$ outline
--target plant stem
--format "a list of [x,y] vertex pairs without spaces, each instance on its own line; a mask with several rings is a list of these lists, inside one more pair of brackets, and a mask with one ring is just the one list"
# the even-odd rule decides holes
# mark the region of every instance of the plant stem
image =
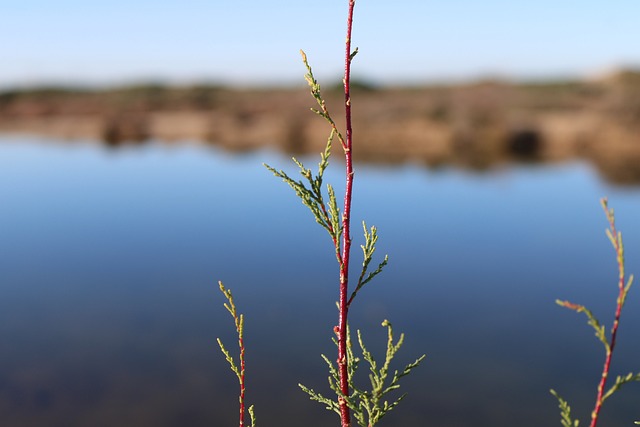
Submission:
[[[231,291],[225,288],[222,282],[219,282],[219,288],[227,300],[224,306],[234,319],[235,326],[238,338],[240,369],[235,363],[230,353],[225,347],[219,337],[217,341],[220,348],[230,366],[231,370],[235,373],[239,383],[240,388],[239,399],[239,427],[244,427],[245,405],[245,355],[244,332],[244,315],[238,313],[235,305]],[[252,422],[251,426],[254,427],[255,423],[252,405],[249,409]]]
[[[353,179],[354,175],[352,159],[352,136],[350,86],[350,73],[353,56],[351,50],[351,38],[355,0],[349,0],[349,9],[348,13],[346,43],[344,84],[346,131],[346,139],[344,144],[346,183],[342,224],[343,228],[342,243],[342,251],[340,267],[340,287],[339,310],[338,341],[338,361],[341,393],[345,396],[349,395],[348,361],[347,350],[348,292],[348,280],[351,243],[350,224]],[[339,402],[342,427],[350,427],[350,411],[344,398],[340,398]]]
[[240,357],[239,355],[240,363],[240,380],[239,378],[240,385],[239,408],[239,427],[244,427],[245,403],[245,349],[244,342],[242,336],[239,337]]
[[613,353],[615,347],[618,327],[622,309],[626,297],[625,280],[624,254],[620,239],[616,230],[615,223],[612,212],[608,208],[606,199],[602,199],[601,202],[607,216],[609,223],[611,240],[617,255],[619,278],[618,282],[619,292],[614,321],[612,326],[610,342],[607,348],[606,357],[604,364],[601,378],[597,390],[597,396],[595,406],[591,416],[591,422],[590,427],[596,427],[603,401],[604,391],[608,377]]

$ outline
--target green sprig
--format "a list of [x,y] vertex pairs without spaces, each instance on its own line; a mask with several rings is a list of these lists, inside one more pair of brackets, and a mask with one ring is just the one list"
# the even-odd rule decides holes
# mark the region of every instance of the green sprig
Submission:
[[[365,391],[357,386],[354,382],[355,375],[360,359],[354,354],[349,332],[347,350],[350,363],[349,380],[351,392],[351,396],[345,396],[340,392],[338,371],[335,364],[330,361],[326,356],[322,355],[329,368],[330,375],[328,379],[330,388],[338,396],[338,401],[326,397],[319,393],[300,384],[300,388],[309,395],[310,399],[322,403],[326,408],[340,415],[339,399],[344,399],[351,410],[355,419],[361,427],[373,427],[388,413],[396,407],[405,397],[406,393],[393,400],[388,400],[386,395],[400,388],[399,380],[407,375],[425,359],[425,355],[408,364],[401,371],[395,370],[391,378],[389,374],[390,366],[392,361],[404,342],[404,334],[395,342],[391,323],[385,320],[381,325],[387,328],[387,345],[384,362],[380,368],[375,359],[364,343],[361,333],[357,331],[358,341],[363,358],[369,365],[369,372],[370,389]],[[334,343],[338,344],[334,338]]]
[[322,189],[324,171],[328,168],[331,146],[331,137],[328,141],[325,150],[321,155],[321,159],[318,166],[318,172],[314,175],[311,170],[305,167],[301,162],[294,158],[293,160],[299,168],[300,175],[305,179],[297,181],[289,177],[287,173],[282,170],[278,170],[266,164],[263,165],[276,176],[280,178],[290,186],[304,205],[308,207],[312,213],[317,223],[321,225],[329,234],[334,242],[339,240],[343,229],[340,225],[339,210],[335,193],[331,185],[327,186],[328,190],[329,200],[326,204]]
[[[598,393],[594,409],[591,416],[591,426],[595,426],[603,403],[624,385],[630,382],[640,381],[640,373],[630,373],[624,376],[617,376],[615,383],[605,392],[605,388],[609,374],[610,363],[613,353],[621,313],[626,301],[627,295],[633,282],[633,274],[629,277],[625,285],[625,270],[624,247],[621,233],[616,230],[614,210],[608,207],[607,198],[602,198],[601,204],[609,224],[606,234],[616,253],[616,258],[618,266],[618,292],[616,312],[615,318],[610,331],[610,338],[608,338],[604,327],[588,308],[582,305],[573,303],[568,301],[556,300],[557,304],[587,316],[589,325],[594,329],[595,335],[605,348],[606,360],[598,387]],[[578,420],[573,426],[570,416],[570,409],[566,401],[560,398],[555,391],[551,390],[552,394],[558,398],[562,415],[562,422],[564,427],[577,427]]]
[[[346,143],[344,138],[338,130],[336,123],[332,118],[329,112],[324,99],[322,96],[320,85],[315,78],[311,67],[305,53],[302,49],[300,52],[307,72],[305,75],[305,79],[309,85],[311,93],[320,108],[318,109],[310,109],[315,113],[325,119],[330,125],[333,133],[340,141],[343,148],[346,149]],[[352,58],[357,53],[357,49],[352,55]]]
[[[231,315],[233,317],[236,328],[240,348],[242,349],[242,344],[244,328],[244,317],[242,314],[238,315],[231,291],[225,288],[221,281],[219,284],[219,288],[227,300],[224,306]],[[230,366],[231,370],[235,373],[239,381],[242,381],[242,372],[235,363],[234,359],[219,338],[216,339],[221,350]]]
[[363,227],[365,240],[365,244],[361,246],[363,253],[363,264],[356,288],[351,295],[348,302],[350,304],[362,287],[373,279],[377,275],[381,272],[388,262],[388,257],[386,254],[383,260],[374,271],[370,272],[367,274],[369,265],[372,260],[376,248],[376,244],[378,239],[377,230],[376,226],[372,226],[369,233],[365,222],[363,220]]
[[[244,381],[244,355],[245,349],[243,340],[244,336],[244,316],[238,313],[234,302],[231,290],[225,288],[222,282],[219,282],[219,288],[225,297],[227,301],[224,306],[234,319],[236,330],[238,336],[239,358],[240,368],[235,362],[233,357],[219,338],[216,339],[218,344],[230,367],[237,377],[241,391],[239,396],[240,412],[240,426],[243,426],[244,410],[245,406],[244,395],[245,382]],[[253,404],[248,409],[251,422],[250,427],[257,427],[256,420]]]
[[617,376],[616,380],[614,384],[603,396],[602,400],[603,402],[614,393],[617,391],[625,384],[632,382],[640,381],[640,373],[630,373],[624,376]]
[[572,420],[571,415],[571,409],[568,403],[558,395],[554,389],[550,390],[551,394],[555,396],[559,402],[559,406],[561,413],[561,423],[563,427],[578,427],[579,423],[579,419]]
[[576,304],[566,301],[556,300],[556,304],[568,308],[577,312],[578,313],[585,313],[588,319],[588,324],[594,329],[597,339],[604,345],[607,355],[610,351],[610,347],[609,342],[606,336],[605,328],[598,320],[589,309],[582,305]]

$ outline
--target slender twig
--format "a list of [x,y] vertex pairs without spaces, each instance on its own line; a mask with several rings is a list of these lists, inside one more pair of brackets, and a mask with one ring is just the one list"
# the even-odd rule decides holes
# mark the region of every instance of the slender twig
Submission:
[[[614,211],[608,207],[607,198],[601,198],[601,204],[610,227],[605,231],[615,251],[618,265],[618,294],[614,319],[610,332],[610,338],[606,336],[605,327],[598,320],[589,309],[582,305],[566,301],[557,300],[556,304],[586,315],[588,319],[588,324],[594,329],[596,337],[604,346],[606,354],[601,376],[597,388],[597,394],[594,408],[591,414],[590,427],[596,427],[597,425],[602,406],[606,399],[616,392],[624,384],[635,381],[640,381],[640,374],[629,373],[625,376],[618,376],[614,385],[605,391],[612,361],[621,314],[628,293],[633,281],[633,274],[625,281],[625,271],[624,248],[621,233],[616,229]],[[578,419],[573,420],[570,414],[571,410],[567,402],[560,397],[555,391],[550,391],[558,399],[562,415],[562,423],[564,427],[577,427]]]
[[619,295],[618,295],[615,316],[611,330],[611,334],[608,346],[606,348],[606,356],[603,368],[601,379],[598,385],[596,401],[594,409],[591,415],[591,422],[590,427],[596,427],[604,398],[606,385],[609,373],[613,353],[616,343],[617,334],[622,308],[624,304],[629,287],[625,285],[624,251],[623,247],[621,234],[616,230],[614,214],[613,210],[608,208],[607,199],[603,198],[601,203],[607,217],[610,229],[606,232],[616,252],[619,273],[618,282]]
[[[342,427],[350,427],[352,415],[360,427],[371,427],[386,413],[395,407],[402,397],[390,404],[386,401],[380,404],[379,397],[398,388],[397,380],[419,364],[422,358],[407,366],[403,372],[395,374],[391,385],[384,389],[377,390],[386,377],[389,363],[400,346],[402,339],[387,356],[383,371],[377,379],[372,392],[365,392],[354,386],[353,379],[358,360],[352,353],[347,325],[349,308],[357,293],[379,273],[388,262],[388,256],[373,270],[369,270],[378,237],[376,227],[368,228],[363,221],[365,244],[361,246],[364,256],[361,273],[350,297],[348,296],[349,286],[349,272],[352,242],[350,229],[353,182],[354,178],[353,155],[352,108],[350,94],[351,63],[359,50],[351,50],[351,38],[355,0],[348,0],[347,33],[345,47],[344,100],[346,132],[342,135],[330,114],[305,53],[301,51],[302,59],[307,71],[305,77],[318,107],[311,110],[330,123],[331,131],[316,174],[294,158],[303,179],[295,181],[283,171],[264,165],[275,175],[281,178],[293,189],[304,205],[310,209],[317,223],[327,230],[332,240],[339,267],[339,297],[338,302],[339,314],[338,323],[334,328],[335,337],[338,353],[335,366],[323,355],[330,369],[329,386],[337,394],[337,400],[327,398],[307,387],[299,385],[312,399],[321,403],[339,415]],[[324,197],[322,189],[323,174],[328,164],[333,138],[338,139],[344,151],[345,165],[345,191],[341,213],[332,185],[327,185],[328,202]],[[365,408],[375,408],[376,415],[364,424]]]
[[[238,379],[240,389],[239,394],[239,427],[244,427],[245,423],[245,356],[244,333],[244,316],[238,313],[232,295],[231,290],[225,288],[221,281],[218,286],[228,302],[223,305],[229,312],[233,318],[235,325],[238,338],[239,354],[239,358],[240,366],[238,367],[230,353],[219,338],[217,340],[220,348],[230,366],[231,370],[235,373]],[[256,427],[253,405],[248,410],[251,420],[251,427]]]
[[[343,146],[344,150],[346,167],[346,184],[342,222],[343,229],[342,242],[342,250],[340,270],[339,320],[338,329],[338,359],[340,387],[343,396],[349,396],[349,390],[347,340],[348,300],[348,278],[351,242],[350,225],[353,179],[354,177],[352,151],[353,138],[351,120],[350,78],[351,62],[355,53],[351,51],[351,38],[355,0],[349,0],[349,6],[347,22],[346,48],[345,59],[344,88],[346,131],[346,140]],[[350,427],[350,412],[346,401],[342,396],[339,400],[341,423],[342,427]]]
[[[618,297],[616,301],[616,310],[609,339],[603,326],[588,308],[583,305],[577,304],[567,301],[556,300],[557,304],[579,313],[583,313],[587,316],[589,325],[593,328],[599,341],[604,345],[606,355],[599,382],[595,405],[591,414],[591,422],[590,427],[597,427],[600,411],[604,402],[624,385],[633,381],[640,381],[640,374],[631,372],[626,375],[619,375],[611,387],[605,391],[611,367],[611,362],[616,343],[622,310],[633,281],[633,275],[629,276],[628,280],[625,280],[624,257],[624,246],[622,242],[622,233],[616,230],[615,218],[612,210],[608,206],[606,198],[602,198],[600,202],[609,223],[607,235],[616,253],[616,259],[618,263]],[[562,427],[578,427],[579,420],[571,418],[571,406],[552,389],[551,392],[558,400],[562,417]]]

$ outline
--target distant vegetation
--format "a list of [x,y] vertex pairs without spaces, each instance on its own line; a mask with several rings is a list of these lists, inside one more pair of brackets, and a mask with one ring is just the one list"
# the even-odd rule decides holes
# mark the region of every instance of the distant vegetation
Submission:
[[[562,161],[578,158],[591,160],[609,180],[619,183],[640,183],[640,175],[640,71],[623,70],[597,79],[513,83],[497,80],[483,80],[463,84],[402,87],[379,86],[365,80],[353,80],[352,85],[358,107],[353,120],[364,142],[356,160],[388,162],[418,162],[433,167],[452,164],[482,170],[507,161]],[[322,150],[323,130],[306,112],[308,108],[304,88],[233,88],[212,84],[170,87],[156,82],[108,89],[61,87],[44,87],[0,92],[0,131],[35,133],[71,139],[100,139],[112,144],[161,140],[199,140],[220,145],[231,150],[250,150],[267,146],[294,153],[318,152]],[[339,105],[342,96],[339,84],[327,84],[325,95],[328,105]]]

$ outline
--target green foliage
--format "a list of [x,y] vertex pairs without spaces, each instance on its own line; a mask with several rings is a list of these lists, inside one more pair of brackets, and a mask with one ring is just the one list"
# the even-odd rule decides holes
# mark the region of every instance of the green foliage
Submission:
[[[353,354],[351,339],[347,324],[348,308],[360,290],[380,273],[389,261],[387,256],[371,271],[370,266],[375,253],[378,236],[376,227],[368,228],[363,220],[364,242],[361,246],[363,253],[363,262],[361,271],[354,289],[348,298],[351,238],[350,234],[351,190],[353,182],[351,124],[350,75],[350,64],[359,50],[351,51],[350,39],[354,0],[350,0],[346,48],[347,53],[344,83],[345,95],[346,140],[338,129],[328,109],[305,53],[301,51],[302,59],[306,69],[305,78],[318,107],[312,110],[329,124],[330,130],[324,151],[320,155],[320,160],[316,174],[293,157],[303,179],[293,179],[285,172],[265,164],[266,168],[290,186],[301,201],[311,212],[316,222],[327,231],[332,241],[340,270],[339,325],[334,328],[337,338],[333,339],[338,349],[338,362],[334,365],[326,356],[322,355],[329,368],[329,385],[337,397],[334,401],[304,386],[299,385],[312,398],[339,415],[342,427],[349,427],[351,423],[351,412],[361,427],[372,427],[390,411],[398,405],[405,395],[391,401],[386,399],[387,395],[400,387],[399,380],[420,364],[424,356],[409,364],[401,371],[396,371],[389,379],[389,365],[404,341],[404,334],[394,343],[392,326],[386,319],[382,325],[388,328],[388,339],[385,361],[380,368],[366,347],[358,330],[358,342],[364,359],[370,366],[371,390],[365,391],[355,386],[354,379],[360,359]],[[323,187],[324,172],[328,169],[333,139],[338,139],[344,151],[346,168],[346,181],[343,211],[339,209],[334,187],[327,183],[326,194]],[[224,347],[220,344],[234,372],[238,371]],[[228,308],[235,318],[235,312]],[[228,298],[232,307],[229,293]]]
[[613,386],[603,395],[602,402],[603,402],[615,392],[619,390],[623,385],[629,383],[629,382],[640,381],[640,373],[637,374],[629,373],[624,376],[617,376],[616,380]]
[[251,424],[249,427],[255,427],[257,426],[256,422],[256,418],[254,409],[254,405],[250,405],[248,409],[248,412],[250,416]]
[[598,320],[589,309],[581,305],[572,303],[568,301],[556,300],[556,304],[568,308],[577,312],[578,313],[585,313],[588,319],[588,324],[595,330],[595,334],[598,339],[604,346],[607,353],[610,351],[610,346],[606,335],[604,326],[600,324]]
[[[311,67],[306,56],[305,52],[301,50],[300,52],[302,57],[303,62],[307,71],[305,78],[310,88],[311,94],[316,101],[320,109],[310,109],[315,113],[325,119],[331,125],[331,135],[329,139],[330,141],[335,134],[344,148],[346,149],[346,141],[338,129],[328,110],[326,103],[321,93],[320,85],[315,78]],[[357,52],[357,48],[352,55],[351,60]]]
[[376,249],[375,245],[378,238],[376,226],[371,227],[369,232],[365,223],[363,220],[363,227],[365,240],[365,244],[361,246],[363,253],[363,264],[356,288],[350,296],[349,303],[350,304],[360,289],[382,271],[382,269],[388,264],[388,257],[386,254],[383,260],[374,271],[369,272],[368,268]]
[[[326,103],[321,93],[320,85],[315,78],[305,53],[301,51],[303,61],[307,71],[305,78],[310,88],[311,94],[318,104],[319,109],[310,109],[315,113],[325,119],[331,127],[330,133],[324,150],[321,154],[318,170],[315,174],[294,157],[293,161],[298,167],[303,179],[295,180],[282,170],[278,170],[267,164],[263,165],[276,176],[280,178],[292,188],[296,195],[311,212],[316,222],[322,226],[329,234],[333,242],[337,260],[342,266],[343,260],[340,255],[343,227],[341,223],[341,215],[334,189],[331,184],[327,184],[326,191],[328,198],[324,196],[323,187],[324,173],[329,164],[333,139],[337,137],[344,149],[346,147],[344,138],[338,129],[327,108]],[[356,286],[349,299],[349,305],[364,285],[368,283],[381,272],[388,262],[388,256],[385,256],[374,271],[368,271],[375,251],[378,238],[377,229],[373,225],[369,230],[363,220],[365,244],[361,246],[363,253],[363,266]],[[356,55],[357,49],[352,55]]]
[[410,373],[412,369],[418,366],[427,355],[423,355],[410,364],[406,365],[402,371],[395,371],[388,385],[386,384],[391,362],[402,345],[404,341],[404,334],[401,334],[397,342],[394,344],[392,324],[386,320],[382,324],[383,327],[387,327],[388,336],[387,347],[384,364],[378,370],[376,362],[372,355],[365,347],[360,331],[357,331],[359,345],[362,351],[363,358],[369,363],[370,369],[369,377],[371,385],[371,392],[366,392],[361,390],[357,390],[357,397],[360,401],[358,407],[366,412],[366,423],[363,411],[354,409],[354,414],[359,423],[362,427],[375,425],[387,413],[397,406],[400,401],[406,396],[406,393],[391,403],[383,399],[388,393],[399,388],[399,380]]
[[[227,301],[224,306],[233,317],[238,337],[239,355],[239,367],[235,362],[233,357],[218,337],[217,340],[219,346],[226,359],[229,364],[230,368],[237,376],[240,388],[239,402],[240,406],[240,427],[243,427],[244,413],[245,404],[244,400],[245,384],[245,364],[244,355],[245,351],[244,340],[244,316],[238,313],[232,295],[231,290],[225,288],[221,281],[218,287],[225,297]],[[256,427],[256,423],[253,404],[248,409],[251,421],[250,427]]]
[[[409,373],[424,359],[424,355],[400,371],[395,371],[389,380],[389,365],[404,341],[404,335],[394,344],[392,325],[386,319],[382,326],[388,327],[388,336],[387,349],[384,363],[379,367],[372,355],[366,348],[359,330],[357,334],[363,359],[370,365],[370,390],[366,391],[356,386],[354,380],[360,359],[353,354],[351,338],[348,328],[344,331],[336,327],[337,338],[332,339],[340,351],[339,339],[345,339],[339,332],[346,333],[346,368],[337,361],[335,365],[326,356],[322,355],[329,369],[329,385],[336,395],[336,399],[330,399],[300,384],[303,391],[330,410],[338,414],[343,426],[349,425],[348,409],[352,411],[353,416],[361,427],[372,427],[390,411],[398,405],[405,395],[391,401],[386,399],[387,395],[400,387],[398,380]],[[295,158],[293,158],[303,179],[299,180],[292,179],[286,172],[265,165],[274,175],[282,179],[292,188],[304,205],[308,207],[317,222],[329,233],[334,246],[336,258],[340,266],[341,273],[348,270],[349,256],[341,253],[344,244],[348,251],[347,241],[351,241],[348,235],[349,213],[345,200],[345,211],[341,214],[333,187],[328,183],[326,192],[328,201],[323,192],[323,175],[329,164],[332,142],[335,137],[340,141],[347,159],[350,154],[350,147],[338,129],[328,110],[319,85],[308,62],[306,54],[301,50],[302,58],[307,71],[305,78],[310,88],[311,94],[320,108],[311,110],[327,121],[331,128],[324,152],[322,152],[316,175]],[[373,271],[369,268],[375,252],[378,236],[376,227],[368,228],[363,220],[364,243],[361,247],[363,252],[363,264],[355,287],[346,303],[347,308],[361,289],[381,272],[388,262],[387,255]],[[346,377],[349,393],[341,387],[341,378]],[[348,56],[350,62],[357,53],[357,49]],[[347,185],[352,177],[347,173]],[[345,85],[348,86],[348,81],[345,77]],[[346,287],[344,296],[346,300]]]
[[315,175],[299,161],[293,158],[304,180],[296,180],[289,177],[286,172],[274,168],[266,164],[264,166],[276,176],[280,178],[290,186],[304,205],[308,207],[316,220],[329,234],[333,242],[339,263],[343,263],[340,256],[340,240],[343,230],[337,199],[332,185],[328,183],[327,188],[328,202],[324,195],[322,186],[324,173],[329,165],[333,138],[337,137],[344,148],[345,141],[330,114],[322,97],[319,84],[315,79],[311,68],[308,63],[306,55],[301,51],[304,63],[307,70],[305,77],[309,85],[312,95],[321,109],[312,109],[312,111],[324,118],[331,125],[331,130],[327,140],[326,146],[318,165],[318,170]]
[[[601,408],[604,402],[628,382],[640,381],[640,373],[629,373],[624,376],[617,376],[614,384],[605,392],[605,388],[609,374],[613,352],[615,347],[617,332],[620,320],[620,316],[633,280],[633,274],[625,282],[625,268],[624,249],[621,232],[616,231],[614,211],[608,207],[607,198],[602,198],[601,203],[609,224],[606,234],[616,253],[618,268],[618,293],[615,316],[608,338],[604,327],[588,308],[582,305],[567,301],[555,300],[558,305],[586,315],[590,326],[594,329],[596,338],[604,345],[606,357],[603,370],[598,388],[598,392],[594,409],[591,416],[591,427],[596,426]],[[556,391],[550,391],[559,400],[563,427],[577,427],[578,421],[572,422],[570,415],[570,408],[567,402],[560,398]]]
[[556,391],[552,389],[550,393],[556,397],[559,403],[559,407],[561,411],[561,422],[563,427],[578,427],[579,423],[579,419],[572,420],[571,415],[571,409],[568,403],[558,395]]
[[[234,320],[239,342],[239,346],[242,348],[244,329],[244,318],[242,314],[238,315],[231,291],[226,289],[223,284],[219,281],[219,288],[227,300],[224,306],[230,313]],[[233,358],[220,339],[217,337],[217,341],[221,350],[230,366],[231,370],[235,373],[239,380],[242,381],[242,373],[236,364]]]
[[342,228],[340,224],[340,216],[337,201],[333,187],[329,183],[327,186],[328,202],[326,202],[322,189],[324,171],[328,168],[331,149],[331,144],[333,137],[333,131],[328,140],[325,150],[321,155],[321,159],[318,166],[318,172],[314,175],[311,170],[305,167],[301,162],[294,158],[292,159],[300,169],[300,173],[304,179],[296,181],[288,176],[286,172],[274,168],[265,164],[265,167],[269,170],[276,176],[283,179],[295,192],[305,206],[309,208],[318,224],[325,228],[334,242],[338,242],[342,233]]
[[[404,334],[394,343],[393,329],[391,323],[386,320],[381,325],[387,328],[388,336],[384,363],[378,369],[378,364],[369,350],[365,346],[360,331],[357,331],[358,343],[364,360],[369,364],[369,370],[370,390],[365,390],[357,386],[354,382],[355,375],[361,358],[356,356],[353,351],[350,332],[347,336],[349,368],[349,384],[351,391],[350,396],[344,396],[341,392],[337,364],[332,363],[325,355],[321,355],[328,366],[330,374],[328,379],[330,388],[334,391],[338,400],[329,399],[321,394],[300,384],[301,389],[309,395],[310,399],[322,403],[326,408],[340,415],[339,399],[344,399],[349,407],[353,412],[354,417],[361,427],[373,427],[389,412],[396,407],[407,393],[401,395],[393,400],[387,400],[387,395],[400,387],[399,380],[408,374],[423,361],[426,356],[424,355],[404,367],[401,371],[395,370],[389,379],[389,371],[392,361],[404,342]],[[333,338],[334,342],[337,346],[337,341]]]

